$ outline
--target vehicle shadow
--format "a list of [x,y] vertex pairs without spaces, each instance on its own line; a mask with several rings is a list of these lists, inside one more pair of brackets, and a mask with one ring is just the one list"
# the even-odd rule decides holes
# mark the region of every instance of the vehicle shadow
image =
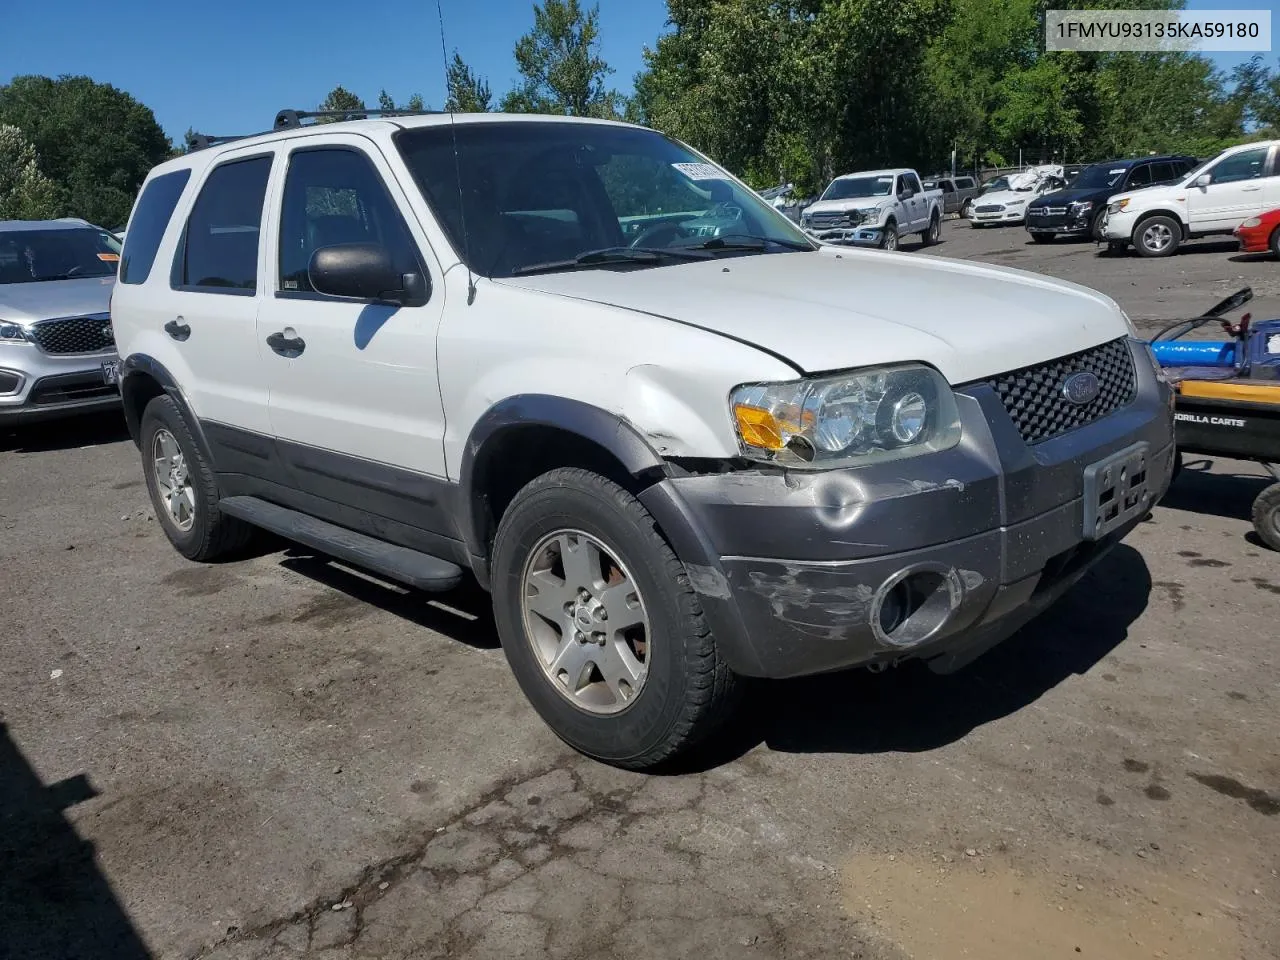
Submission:
[[928,751],[952,743],[978,727],[1025,708],[1072,675],[1085,673],[1127,638],[1129,627],[1145,611],[1153,583],[1145,562],[1138,550],[1121,543],[1053,607],[960,672],[943,676],[933,674],[922,664],[912,662],[878,675],[859,670],[802,679],[753,684],[734,731],[690,761],[695,768],[704,769],[734,760],[760,744],[778,752],[855,754]]
[[374,605],[417,626],[438,632],[454,640],[479,649],[496,649],[500,646],[494,622],[490,597],[472,578],[466,578],[458,587],[443,593],[428,593],[385,581],[373,575],[344,566],[338,561],[302,547],[290,545],[280,563],[283,567],[362,602]]
[[1258,263],[1276,260],[1275,255],[1269,251],[1266,252],[1241,252],[1234,256],[1228,258],[1229,262],[1238,263]]
[[122,413],[112,411],[78,416],[27,425],[17,428],[0,426],[0,452],[15,452],[34,453],[73,449],[121,442],[130,438]]
[[1182,471],[1162,500],[1161,505],[1170,508],[1224,518],[1251,521],[1253,501],[1273,480],[1259,470],[1259,474],[1231,473],[1211,473],[1212,460],[1187,454]]
[[45,786],[11,738],[5,725],[0,722],[0,955],[1,959],[54,958],[66,960],[141,960],[151,955],[95,862],[93,845],[78,836],[62,811],[97,794],[83,774]]

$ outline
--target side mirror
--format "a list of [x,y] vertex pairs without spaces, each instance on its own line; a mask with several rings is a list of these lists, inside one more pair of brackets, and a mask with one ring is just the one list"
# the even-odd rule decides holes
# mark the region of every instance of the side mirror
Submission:
[[1208,187],[1212,182],[1212,174],[1206,173],[1201,175],[1194,181],[1194,185],[1198,187]]
[[907,200],[914,196],[914,192],[911,188],[907,187],[900,191],[897,197],[901,200]]
[[349,243],[322,247],[314,251],[308,265],[308,275],[312,288],[320,293],[340,297],[416,306],[426,302],[425,280],[420,274],[401,274],[396,271],[389,252],[384,246],[372,243]]

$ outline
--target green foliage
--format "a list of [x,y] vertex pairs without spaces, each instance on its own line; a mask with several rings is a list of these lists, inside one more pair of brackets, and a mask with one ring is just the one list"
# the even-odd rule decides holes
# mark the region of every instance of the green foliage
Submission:
[[55,186],[54,214],[80,217],[109,226],[126,221],[137,190],[150,168],[169,157],[172,147],[151,110],[116,88],[79,75],[54,78],[21,75],[0,88],[0,123],[18,127],[39,158],[39,169]]
[[445,109],[455,112],[488,112],[493,94],[486,80],[477,77],[456,50],[447,69],[448,100]]
[[577,0],[546,0],[541,6],[534,5],[534,28],[518,40],[513,53],[522,82],[502,99],[501,107],[504,112],[531,112],[578,116],[617,117],[625,107],[623,96],[606,87],[607,78],[614,72],[599,55],[599,6],[584,11]]
[[361,118],[366,107],[362,99],[339,84],[333,88],[316,109],[323,112],[334,112],[342,115],[326,118],[319,118],[317,122],[336,122]]
[[35,148],[25,137],[18,127],[10,125],[0,125],[0,220],[12,219],[31,220],[49,219],[59,215],[59,192],[56,184],[41,172]]

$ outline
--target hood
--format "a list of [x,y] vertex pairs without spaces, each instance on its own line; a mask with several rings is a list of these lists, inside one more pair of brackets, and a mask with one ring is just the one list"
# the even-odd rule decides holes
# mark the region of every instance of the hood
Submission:
[[588,270],[502,279],[497,283],[660,316],[755,345],[786,359],[801,372],[812,373],[907,361],[923,361],[936,367],[953,384],[965,383],[1086,349],[1127,334],[1128,328],[1115,302],[1093,290],[1026,272],[916,254],[890,254],[868,250],[825,248],[817,252],[758,255],[635,270]]
[[1039,206],[1061,206],[1075,202],[1096,201],[1104,200],[1110,196],[1111,188],[1105,187],[1101,188],[1085,188],[1075,189],[1069,188],[1044,194],[1032,201],[1032,205]]
[[817,201],[805,208],[804,213],[843,212],[853,209],[867,209],[878,208],[880,204],[892,201],[894,197],[880,196],[871,196],[860,198],[844,198],[835,200]]
[[46,319],[108,312],[110,297],[115,281],[115,276],[52,281],[0,284],[0,319],[25,323]]
[[996,204],[1003,204],[1007,205],[1015,201],[1025,201],[1029,203],[1039,197],[1032,191],[1025,190],[1017,191],[1009,189],[986,193],[975,199],[975,205]]
[[1170,199],[1185,200],[1188,190],[1181,181],[1175,184],[1155,185],[1149,186],[1112,195],[1109,199],[1112,204],[1121,199],[1130,199],[1138,198],[1144,200],[1164,201]]
[[1032,187],[1040,180],[1050,176],[1062,178],[1065,171],[1061,165],[1048,164],[1030,168],[1020,173],[1009,175],[1008,182],[1011,189]]

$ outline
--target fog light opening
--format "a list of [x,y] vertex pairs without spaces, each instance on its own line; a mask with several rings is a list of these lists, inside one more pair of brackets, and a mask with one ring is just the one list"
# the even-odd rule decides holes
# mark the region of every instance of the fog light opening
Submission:
[[960,604],[963,594],[960,578],[954,569],[930,567],[906,569],[889,578],[878,590],[872,606],[871,624],[878,641],[899,648],[913,647],[923,643],[935,635],[944,627]]

